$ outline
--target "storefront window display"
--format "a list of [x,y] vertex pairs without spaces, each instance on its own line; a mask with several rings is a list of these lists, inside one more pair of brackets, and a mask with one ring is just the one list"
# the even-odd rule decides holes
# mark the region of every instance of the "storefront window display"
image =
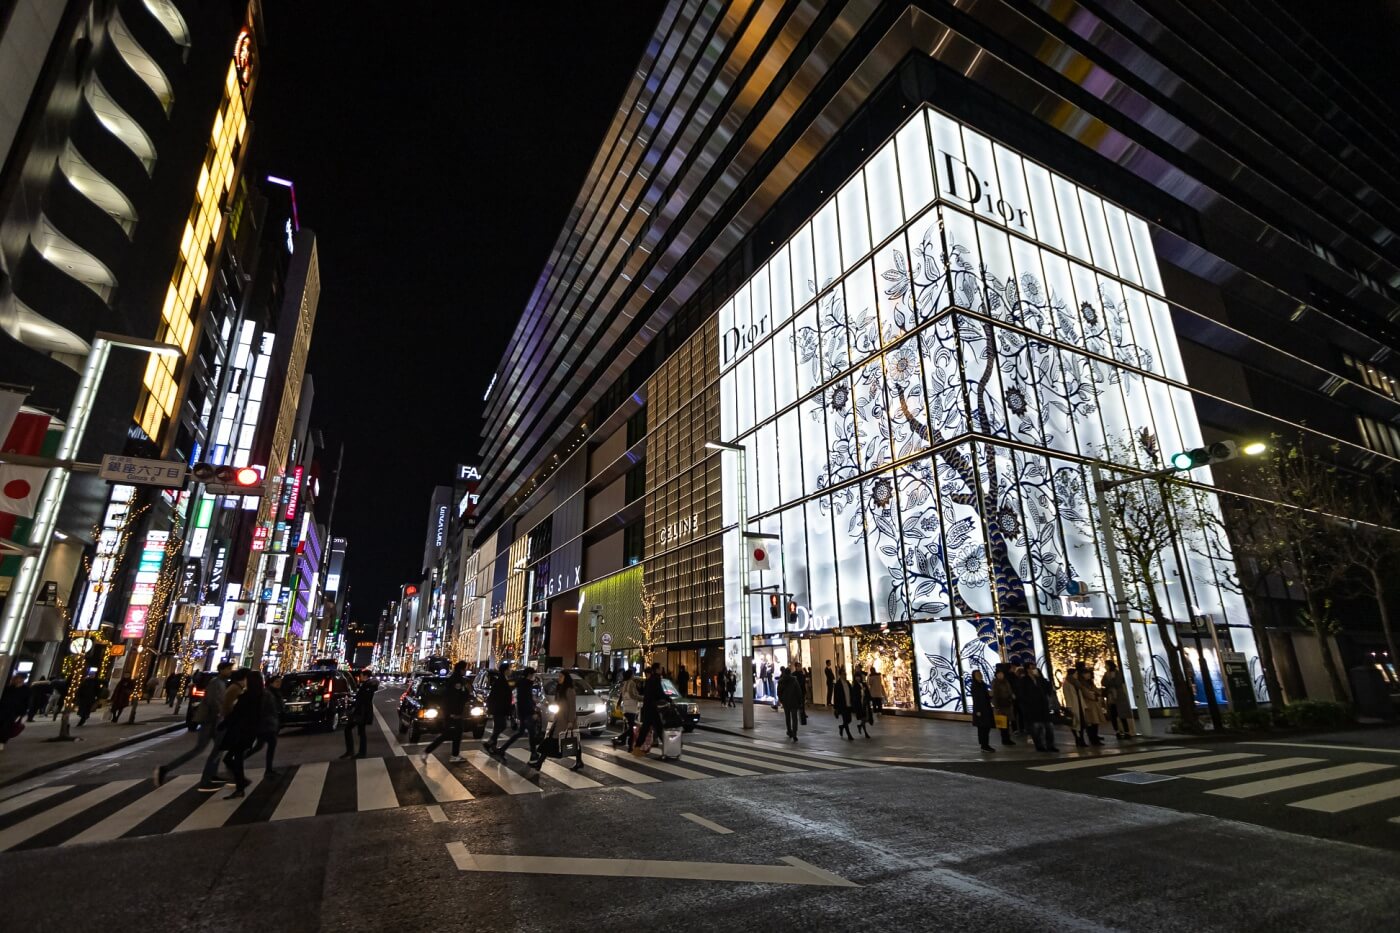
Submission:
[[886,696],[883,704],[885,709],[910,710],[914,708],[914,673],[912,664],[913,652],[912,639],[909,633],[892,631],[870,631],[858,633],[855,640],[857,646],[856,663],[868,675],[874,670],[880,674]]
[[[1078,659],[1095,663],[1120,656],[1091,502],[1088,466],[1126,448],[1159,457],[1202,441],[1146,223],[929,108],[910,121],[862,170],[865,196],[854,179],[758,275],[718,313],[721,439],[746,447],[747,511],[754,528],[781,529],[779,585],[801,598],[805,617],[858,636],[911,626],[898,645],[870,640],[894,673],[908,671],[907,703],[926,710],[965,712],[970,674],[1004,661],[1034,661],[1058,677]],[[1241,599],[1215,580],[1212,563],[1187,539],[1185,567],[1163,553],[1164,578],[1191,578],[1191,607],[1183,587],[1156,584],[1158,599],[1177,623],[1208,612],[1221,628],[1248,624]],[[1151,705],[1172,704],[1156,668],[1167,652],[1147,627],[1138,650]],[[726,575],[727,639],[737,639],[742,575]],[[725,515],[736,516],[733,468],[725,469]],[[727,568],[737,561],[740,538],[727,540]],[[774,389],[756,378],[789,381]],[[1199,507],[1217,510],[1208,493]]]

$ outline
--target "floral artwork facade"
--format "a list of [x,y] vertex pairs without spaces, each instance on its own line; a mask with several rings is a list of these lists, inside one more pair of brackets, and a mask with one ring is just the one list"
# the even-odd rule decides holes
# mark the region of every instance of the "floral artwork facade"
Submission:
[[[1159,631],[1134,612],[1129,646],[1114,621],[1089,471],[1117,444],[1146,451],[1151,460],[1200,444],[1201,433],[1146,222],[927,107],[910,120],[719,311],[721,440],[745,446],[748,532],[778,536],[772,569],[743,579],[737,530],[726,538],[726,653],[737,663],[742,587],[775,588],[797,609],[772,616],[754,599],[751,628],[756,637],[885,629],[909,632],[915,705],[927,711],[964,711],[971,673],[1003,661],[1036,660],[1058,680],[1068,663],[1120,661],[1136,651],[1149,706],[1177,705]],[[1210,561],[1187,529],[1177,553],[1164,553],[1153,585],[1178,626],[1210,617],[1226,650],[1240,652],[1258,669],[1244,605],[1229,585],[1229,551]],[[725,525],[738,518],[737,458],[724,457]],[[1220,665],[1212,649],[1206,659],[1217,679]],[[1216,509],[1210,494],[1197,497],[1203,509]]]

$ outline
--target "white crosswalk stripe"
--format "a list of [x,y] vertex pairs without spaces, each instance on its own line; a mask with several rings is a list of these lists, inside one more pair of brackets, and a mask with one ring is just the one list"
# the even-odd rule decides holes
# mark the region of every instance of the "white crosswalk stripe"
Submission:
[[118,838],[134,828],[195,785],[201,777],[196,774],[178,776],[170,779],[161,786],[96,824],[64,842],[65,846],[91,842],[108,841]]
[[1354,789],[1341,791],[1291,803],[1288,806],[1328,813],[1335,813],[1392,799],[1400,798],[1400,780],[1391,780]]
[[1210,789],[1205,793],[1235,799],[1239,799],[1279,792],[1373,772],[1392,769],[1391,765],[1363,762],[1357,762],[1291,775],[1256,781],[1234,786]]
[[[759,749],[746,742],[687,741],[681,760],[661,761],[655,750],[646,758],[633,756],[605,741],[584,741],[584,770],[572,771],[569,759],[546,760],[538,772],[528,769],[528,750],[511,748],[506,762],[469,750],[461,763],[417,755],[309,763],[287,768],[277,780],[264,780],[262,770],[249,770],[246,796],[227,800],[231,787],[207,795],[197,792],[198,773],[171,776],[159,788],[147,786],[138,796],[131,790],[144,782],[129,780],[79,787],[67,784],[30,789],[0,801],[0,848],[109,842],[138,834],[186,832],[259,822],[278,822],[327,814],[427,805],[434,821],[446,820],[442,804],[457,804],[491,796],[590,791],[678,781],[760,778],[849,767],[849,759],[824,759],[780,747]],[[65,839],[55,839],[54,829],[72,827]]]
[[1267,760],[1239,766],[1182,773],[1180,777],[1196,780],[1210,781],[1234,778],[1272,771],[1281,770],[1322,761],[1324,759],[1301,757],[1286,758]]
[[1185,767],[1197,767],[1207,764],[1222,764],[1229,761],[1235,761],[1262,757],[1258,754],[1244,753],[1227,753],[1205,756],[1195,756],[1182,760],[1177,760],[1130,765],[1122,769],[1129,771],[1148,773],[1167,771]]
[[100,785],[81,795],[58,804],[0,832],[0,851],[5,851],[89,809],[137,784],[140,780],[123,780]]
[[1114,754],[1088,757],[1034,767],[1029,770],[1044,772],[1060,772],[1106,766],[1114,767],[1131,762],[1137,762],[1170,758],[1181,758],[1185,756],[1203,755],[1204,749],[1168,748],[1145,752],[1126,754]]

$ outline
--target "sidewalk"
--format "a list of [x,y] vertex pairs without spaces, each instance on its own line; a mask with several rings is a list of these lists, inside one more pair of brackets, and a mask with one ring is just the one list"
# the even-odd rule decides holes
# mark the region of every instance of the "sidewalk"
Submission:
[[[995,731],[992,738],[996,753],[981,752],[977,745],[975,728],[967,722],[908,716],[885,715],[876,718],[868,739],[861,735],[852,722],[853,740],[847,740],[837,734],[838,723],[831,709],[823,706],[808,707],[808,726],[799,728],[799,742],[793,743],[786,737],[784,713],[760,702],[755,705],[755,729],[742,729],[742,708],[738,703],[732,708],[726,708],[717,701],[701,699],[699,703],[701,719],[697,729],[785,744],[794,750],[889,763],[933,763],[1001,760],[1020,761],[1047,756],[1037,752],[1028,737],[1017,737],[1015,746],[1001,746]],[[1074,751],[1073,740],[1067,728],[1058,727],[1056,740],[1061,751]],[[1115,748],[1118,743],[1110,736],[1105,747]],[[1139,740],[1123,744],[1130,748],[1143,743]]]
[[105,706],[94,711],[84,726],[78,728],[76,713],[70,717],[70,734],[76,741],[47,741],[60,735],[61,720],[38,715],[33,722],[26,722],[24,733],[9,742],[0,754],[0,787],[167,732],[184,727],[184,707],[178,715],[162,701],[139,704],[136,724],[127,724],[128,711],[124,712],[120,724],[108,721],[110,710]]

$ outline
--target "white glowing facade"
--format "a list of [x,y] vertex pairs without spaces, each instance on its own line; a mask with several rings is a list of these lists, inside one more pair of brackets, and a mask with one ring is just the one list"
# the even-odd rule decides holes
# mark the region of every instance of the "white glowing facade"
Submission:
[[[1203,441],[1146,222],[930,108],[904,125],[717,314],[722,440],[746,447],[748,531],[780,536],[773,570],[741,580],[737,532],[726,539],[726,653],[737,670],[741,585],[781,587],[798,605],[794,617],[770,618],[765,599],[750,605],[754,636],[797,637],[886,626],[909,635],[909,704],[932,710],[963,710],[970,673],[1007,659],[1036,658],[1059,673],[1080,656],[1098,660],[1130,650],[1111,634],[1113,618],[1086,463],[1105,459],[1106,446],[1155,446],[1164,457]],[[1229,644],[1259,670],[1243,604],[1217,577],[1221,569],[1187,541],[1188,595],[1174,554],[1162,554],[1159,596],[1176,622],[1209,615]],[[1158,630],[1136,617],[1132,629],[1150,706],[1176,705]],[[725,524],[737,521],[736,457],[724,457]]]

